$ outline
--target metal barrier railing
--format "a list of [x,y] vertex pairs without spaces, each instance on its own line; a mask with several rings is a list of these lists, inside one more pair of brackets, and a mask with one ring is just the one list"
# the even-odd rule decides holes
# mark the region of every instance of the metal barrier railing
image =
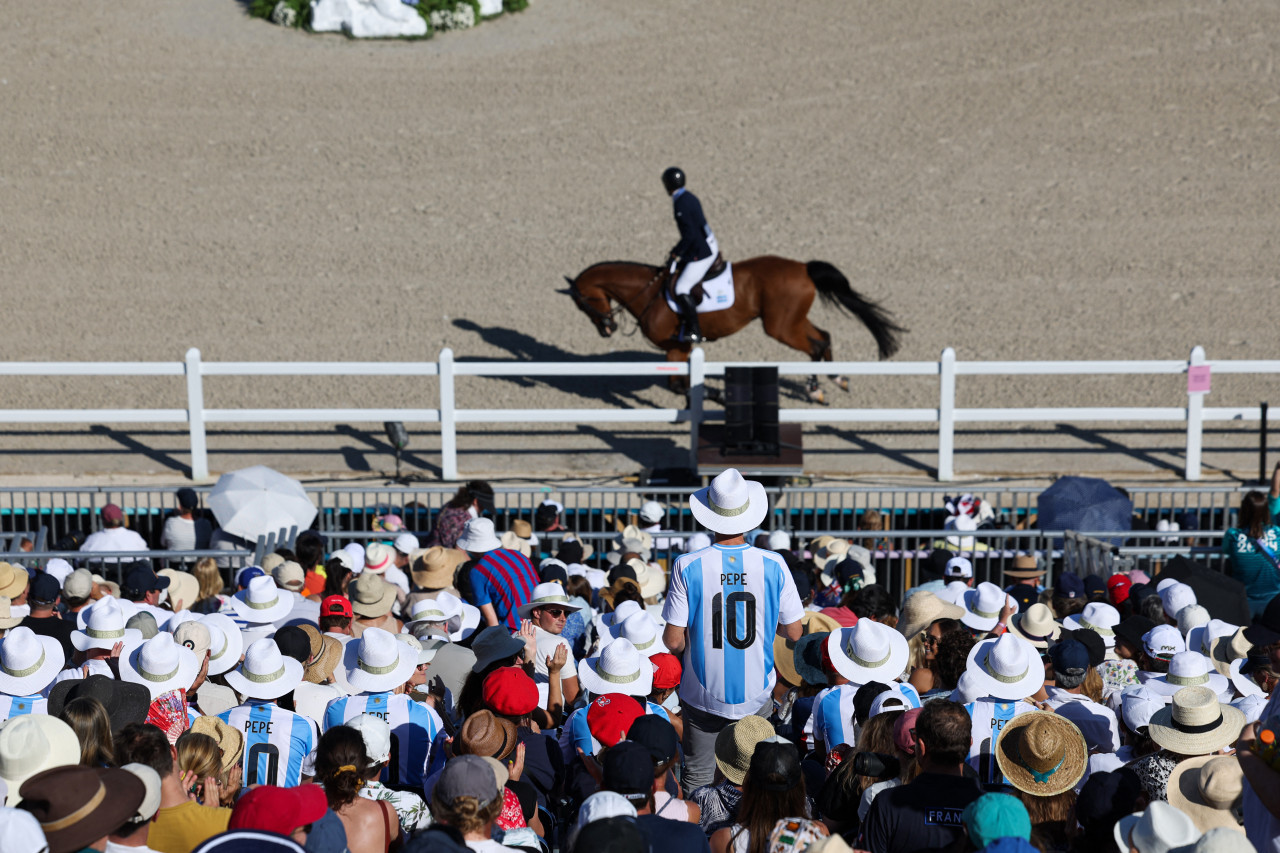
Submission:
[[232,587],[235,573],[241,568],[259,563],[261,558],[250,550],[205,549],[189,551],[158,550],[144,551],[93,552],[50,550],[26,552],[17,557],[9,555],[9,562],[29,568],[42,565],[52,559],[61,558],[77,568],[86,568],[118,584],[123,582],[124,567],[140,561],[150,562],[155,570],[167,568],[187,568],[197,560],[209,557],[217,560],[226,587]]

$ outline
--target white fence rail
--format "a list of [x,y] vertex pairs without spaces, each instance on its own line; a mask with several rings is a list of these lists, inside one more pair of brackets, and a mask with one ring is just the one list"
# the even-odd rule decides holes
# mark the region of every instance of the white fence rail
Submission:
[[[0,376],[186,376],[187,408],[181,409],[0,409],[0,423],[185,423],[189,427],[193,480],[208,479],[207,423],[358,423],[391,421],[440,424],[443,480],[458,480],[457,427],[469,423],[689,423],[691,464],[695,462],[699,424],[723,419],[723,411],[705,409],[705,379],[722,375],[732,363],[707,363],[702,348],[695,348],[688,363],[544,362],[456,362],[451,348],[442,350],[438,362],[204,362],[198,349],[191,348],[182,362],[0,362]],[[1184,405],[1164,407],[957,408],[956,385],[959,376],[1177,375],[1207,366],[1213,374],[1280,375],[1280,360],[1208,361],[1202,348],[1196,345],[1187,361],[1102,361],[958,362],[953,348],[944,349],[938,362],[772,362],[782,376],[837,375],[860,376],[938,376],[939,405],[931,408],[799,408],[780,411],[781,422],[816,423],[936,423],[938,427],[938,480],[954,480],[954,431],[957,423],[1075,422],[1184,422],[1186,426],[1186,480],[1200,480],[1203,425],[1213,421],[1259,421],[1260,406],[1205,407],[1203,391],[1187,389]],[[350,408],[206,409],[203,388],[204,376],[413,376],[438,378],[438,408]],[[510,376],[589,376],[688,377],[691,389],[688,408],[458,409],[454,381],[461,376],[493,377]],[[1268,412],[1268,420],[1280,420],[1280,415]]]

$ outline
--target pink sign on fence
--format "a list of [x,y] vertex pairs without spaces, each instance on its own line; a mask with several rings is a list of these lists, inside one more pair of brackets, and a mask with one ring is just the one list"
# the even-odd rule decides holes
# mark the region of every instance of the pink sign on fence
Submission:
[[1187,378],[1187,393],[1210,393],[1211,375],[1210,365],[1196,365],[1188,367]]

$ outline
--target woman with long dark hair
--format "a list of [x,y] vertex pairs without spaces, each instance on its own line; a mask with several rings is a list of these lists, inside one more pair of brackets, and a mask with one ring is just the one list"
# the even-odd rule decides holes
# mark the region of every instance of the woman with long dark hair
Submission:
[[376,778],[381,768],[367,757],[363,736],[356,729],[345,725],[333,727],[321,737],[316,756],[316,779],[324,788],[329,807],[337,814],[346,831],[350,853],[385,853],[400,841],[400,825],[398,816],[389,802],[366,799],[358,795],[366,780]]
[[809,819],[805,786],[797,750],[791,743],[767,741],[757,746],[752,756],[735,825],[718,829],[710,838],[711,853],[768,853],[771,838],[779,822],[785,822],[789,834],[797,839],[796,850],[807,846],[801,839],[811,842],[828,834],[824,825]]
[[1280,465],[1276,466],[1269,496],[1255,490],[1246,493],[1241,502],[1235,526],[1227,529],[1222,540],[1222,552],[1227,558],[1226,572],[1244,584],[1252,616],[1259,616],[1270,600],[1280,592],[1280,528],[1274,524],[1274,516],[1280,509]]

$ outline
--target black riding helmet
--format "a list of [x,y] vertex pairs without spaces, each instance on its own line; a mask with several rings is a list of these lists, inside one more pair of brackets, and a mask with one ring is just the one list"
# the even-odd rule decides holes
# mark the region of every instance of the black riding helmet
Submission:
[[679,168],[674,166],[665,170],[662,175],[662,182],[667,192],[670,194],[684,187],[686,180],[684,172]]

